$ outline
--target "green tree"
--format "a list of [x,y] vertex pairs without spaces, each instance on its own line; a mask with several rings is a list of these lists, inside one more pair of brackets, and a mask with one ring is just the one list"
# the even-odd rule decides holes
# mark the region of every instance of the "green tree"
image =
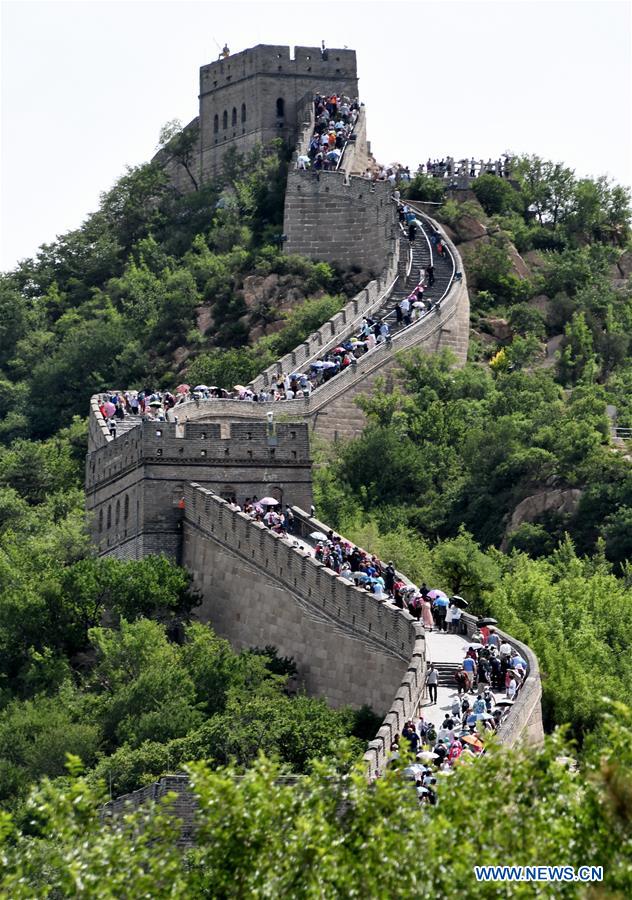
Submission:
[[196,192],[199,188],[198,181],[193,173],[193,169],[195,161],[195,156],[198,151],[199,139],[199,123],[195,120],[184,128],[179,120],[175,119],[166,123],[160,131],[158,149],[163,151],[167,159],[173,160],[184,168]]
[[518,198],[516,192],[508,182],[494,175],[485,174],[479,177],[473,182],[472,189],[476,197],[487,214],[492,215],[498,214],[503,215],[515,208]]

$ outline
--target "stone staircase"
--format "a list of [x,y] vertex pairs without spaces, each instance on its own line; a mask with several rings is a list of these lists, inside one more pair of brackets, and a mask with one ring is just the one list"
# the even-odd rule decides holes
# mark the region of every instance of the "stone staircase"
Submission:
[[[436,253],[431,241],[432,228],[420,218],[421,227],[418,231],[415,241],[411,244],[412,256],[412,264],[410,274],[407,278],[401,278],[377,314],[381,319],[386,317],[392,334],[398,333],[406,327],[403,323],[397,323],[395,312],[395,307],[404,297],[408,296],[413,289],[424,277],[426,265],[434,264],[434,283],[424,291],[424,300],[437,302],[442,299],[449,287],[453,276],[453,263],[446,250],[442,256]],[[402,228],[402,235],[400,239],[403,243],[408,244],[408,240]]]
[[455,689],[456,687],[454,676],[460,667],[459,663],[448,662],[444,662],[432,660],[434,666],[438,673],[439,679],[439,685]]
[[126,414],[124,419],[115,418],[116,426],[116,435],[117,437],[128,432],[132,429],[141,424],[143,420],[140,415]]

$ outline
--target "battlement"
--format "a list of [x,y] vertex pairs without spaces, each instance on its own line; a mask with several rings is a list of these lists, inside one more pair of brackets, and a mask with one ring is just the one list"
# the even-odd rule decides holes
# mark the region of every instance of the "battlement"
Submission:
[[[329,49],[323,54],[320,47],[292,47],[284,45],[258,45],[227,57],[207,64],[200,68],[200,96],[216,91],[245,79],[260,75],[270,75],[276,78],[291,77],[300,77],[315,80],[314,94],[318,91],[317,81],[325,79],[328,83],[333,78],[357,79],[356,50],[342,49]],[[331,89],[328,84],[323,83],[322,90],[326,91]]]

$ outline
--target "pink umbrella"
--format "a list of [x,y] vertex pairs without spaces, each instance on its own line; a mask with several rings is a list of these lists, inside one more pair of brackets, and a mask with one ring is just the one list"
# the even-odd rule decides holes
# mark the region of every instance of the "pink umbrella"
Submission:
[[104,405],[104,409],[107,417],[113,416],[116,409],[115,405],[112,402],[108,401]]
[[190,389],[190,386],[187,384],[180,384],[176,389],[176,393],[183,394],[187,393]]
[[429,591],[427,596],[432,599],[436,599],[439,597],[446,599],[448,599],[446,594],[442,591],[438,589],[433,589]]

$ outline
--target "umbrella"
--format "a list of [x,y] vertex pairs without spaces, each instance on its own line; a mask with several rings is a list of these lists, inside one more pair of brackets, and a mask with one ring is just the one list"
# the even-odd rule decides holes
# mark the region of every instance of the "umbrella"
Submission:
[[244,386],[237,384],[236,386],[235,384],[233,389],[236,391],[244,391],[246,390],[245,386]]
[[464,742],[481,750],[484,746],[480,739],[473,735],[467,735],[460,738]]
[[485,712],[485,713],[480,714],[479,717],[481,720],[486,721],[493,720],[494,716],[490,713]]
[[114,415],[116,408],[114,404],[108,401],[104,404],[104,408],[107,416],[111,416]]
[[506,698],[504,698],[497,701],[496,704],[497,707],[508,707],[514,705],[514,701],[510,699]]
[[461,607],[459,608],[464,609],[468,607],[468,602],[462,597],[458,595],[455,595],[450,598],[452,603],[456,606]]
[[426,751],[422,751],[417,754],[417,759],[421,759],[427,761],[433,760],[438,758],[438,754],[432,751],[428,750]]
[[151,401],[149,404],[150,407],[161,407],[162,403],[158,400],[153,400],[155,401]]
[[525,667],[527,666],[527,662],[525,659],[518,655],[515,656],[511,658],[511,665],[514,666],[521,665]]
[[320,361],[315,361],[317,362],[312,362],[310,365],[311,368],[319,369],[324,367],[325,365],[324,363]]
[[319,531],[314,531],[309,535],[312,539],[320,541],[325,539],[326,541],[327,537],[323,532]]
[[469,645],[469,649],[472,649],[477,650],[482,649],[484,645],[480,643],[473,643]]
[[176,389],[176,393],[184,394],[188,391],[190,390],[190,386],[186,384],[180,384]]
[[204,385],[205,384],[201,384],[196,386],[192,389],[195,391],[204,391],[209,390],[208,386]]
[[477,620],[476,624],[480,629],[480,627],[493,626],[498,624],[497,620],[493,618],[484,618]]
[[440,598],[448,600],[447,594],[439,589],[433,589],[429,591],[427,596],[431,599],[436,599]]
[[415,778],[419,775],[422,775],[425,771],[425,767],[421,765],[417,764],[412,764],[404,769],[402,774],[407,777],[411,778]]
[[269,506],[279,505],[279,501],[274,498],[270,497],[264,497],[259,500],[258,503]]

